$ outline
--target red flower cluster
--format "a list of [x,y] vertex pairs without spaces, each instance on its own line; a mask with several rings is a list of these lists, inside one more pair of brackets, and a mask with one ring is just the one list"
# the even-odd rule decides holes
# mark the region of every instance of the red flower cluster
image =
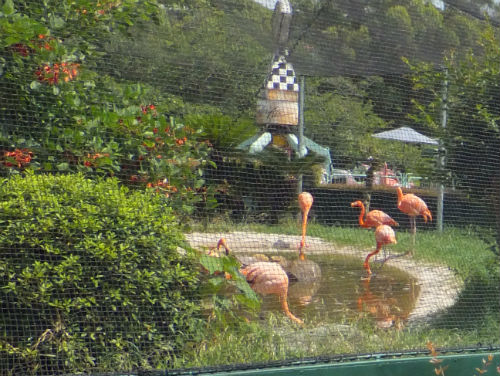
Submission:
[[21,56],[26,57],[29,55],[29,47],[24,44],[20,43],[17,43],[10,46],[11,51],[21,55]]
[[154,115],[156,115],[156,108],[153,104],[149,104],[151,105],[141,106],[141,110],[143,114],[147,114],[148,110],[149,111],[153,112]]
[[[51,50],[54,48],[48,43],[56,38],[46,36],[42,34],[38,34],[38,41],[32,41],[36,48],[40,49]],[[10,46],[11,51],[15,53],[19,54],[24,57],[27,57],[34,50],[25,44],[21,43],[17,43]]]
[[50,41],[56,39],[53,37],[47,37],[46,35],[40,34],[38,36],[39,43],[38,41],[39,48],[41,48],[47,50],[53,50],[53,48],[49,43]]
[[99,8],[97,11],[98,16],[99,15],[103,15],[108,11],[109,11],[113,8],[119,7],[121,4],[121,0],[116,1],[110,0],[112,1],[106,0],[100,0],[102,1],[97,1],[96,7]]
[[[111,1],[106,0],[102,1],[98,1],[96,5],[98,9],[93,13],[97,17],[105,14],[113,8],[119,7],[121,4],[121,0],[115,1]],[[83,8],[84,9],[76,9],[77,14],[81,13],[82,15],[91,14],[87,9]]]
[[61,63],[54,63],[53,65],[45,64],[35,72],[36,75],[39,81],[49,83],[50,85],[57,84],[61,78],[66,82],[74,79],[77,75],[80,64],[76,63],[71,63],[63,62]]
[[94,153],[96,154],[87,154],[87,157],[85,161],[84,160],[84,165],[87,167],[91,167],[95,166],[95,161],[99,158],[105,157],[109,157],[109,153],[102,153],[104,154],[98,153]]
[[33,154],[29,149],[23,148],[25,149],[16,149],[13,151],[4,151],[3,159],[2,164],[8,167],[16,167],[21,168],[29,164],[32,158]]
[[182,145],[187,141],[187,137],[183,137],[183,138],[176,139],[176,144],[178,145]]
[[[153,104],[149,104],[151,105],[141,106],[141,110],[142,114],[147,114],[150,110],[153,116],[157,116],[156,108]],[[137,116],[136,119],[140,124],[142,122],[142,118],[141,116]],[[120,121],[122,121],[121,119]]]
[[138,175],[131,175],[130,177],[130,181],[135,183],[138,182],[146,182],[147,177]]
[[155,183],[148,183],[147,186],[149,188],[154,188],[157,193],[164,193],[166,197],[170,197],[170,194],[178,192],[178,191],[177,187],[168,184],[168,180],[166,179],[162,179],[164,180],[159,180]]

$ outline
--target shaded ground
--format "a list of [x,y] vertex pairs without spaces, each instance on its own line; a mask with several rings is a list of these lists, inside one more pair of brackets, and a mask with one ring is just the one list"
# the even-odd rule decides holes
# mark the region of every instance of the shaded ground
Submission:
[[[462,286],[460,279],[446,266],[420,262],[407,256],[389,259],[386,263],[405,271],[418,281],[420,292],[413,310],[409,316],[407,324],[423,323],[438,315],[454,304],[457,299]],[[185,234],[192,247],[200,249],[214,247],[221,236],[225,238],[234,253],[263,253],[269,256],[287,253],[297,253],[297,247],[300,241],[300,236],[275,234],[268,234],[252,232],[240,232],[226,233],[195,233]],[[362,261],[366,256],[366,251],[348,247],[339,248],[330,243],[318,238],[308,236],[306,254],[328,254],[345,255],[353,257],[359,257]]]

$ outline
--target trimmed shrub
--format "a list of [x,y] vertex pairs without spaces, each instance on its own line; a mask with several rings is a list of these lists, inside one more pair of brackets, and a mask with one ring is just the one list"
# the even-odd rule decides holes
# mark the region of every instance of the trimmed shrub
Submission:
[[81,175],[48,176],[28,174],[3,180],[0,189],[0,323],[2,330],[0,337],[0,374],[54,374],[88,370],[110,371],[167,367],[187,342],[195,340],[201,323],[196,297],[199,288],[198,265],[190,251],[179,252],[179,247],[186,249],[180,228],[170,208],[162,205],[162,196],[147,192],[131,191],[119,185],[116,179],[87,180]]

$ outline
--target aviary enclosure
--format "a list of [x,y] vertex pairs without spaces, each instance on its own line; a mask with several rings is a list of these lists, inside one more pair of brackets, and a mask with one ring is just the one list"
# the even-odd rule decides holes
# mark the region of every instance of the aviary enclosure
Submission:
[[[175,0],[25,1],[2,0],[0,10],[0,365],[1,375],[114,374],[185,374],[296,371],[305,364],[362,365],[365,374],[377,372],[367,360],[401,359],[407,362],[390,365],[392,374],[479,374],[499,371],[500,117],[500,6],[497,1],[388,0],[374,1]],[[454,355],[475,360],[464,368]],[[427,360],[408,370],[407,366],[421,357]]]

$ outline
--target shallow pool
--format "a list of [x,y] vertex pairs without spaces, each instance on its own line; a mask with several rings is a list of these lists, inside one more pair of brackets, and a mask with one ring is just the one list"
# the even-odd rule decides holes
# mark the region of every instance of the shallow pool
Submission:
[[[375,325],[383,328],[396,326],[404,322],[414,307],[419,293],[419,287],[414,278],[405,272],[382,262],[382,257],[373,258],[371,262],[373,274],[369,279],[362,265],[362,260],[354,257],[334,255],[308,256],[308,261],[314,261],[319,267],[322,275],[310,281],[291,281],[289,287],[289,294],[288,298],[290,309],[294,314],[307,322],[328,323],[361,316],[369,316]],[[267,296],[263,298],[262,311],[280,311],[280,305],[276,296]]]

